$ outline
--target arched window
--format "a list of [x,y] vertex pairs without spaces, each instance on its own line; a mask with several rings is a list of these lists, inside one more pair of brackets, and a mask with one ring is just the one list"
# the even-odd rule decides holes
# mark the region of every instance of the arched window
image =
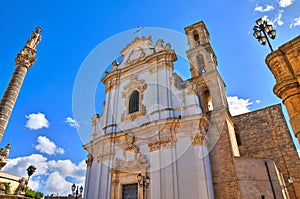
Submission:
[[206,72],[206,70],[203,57],[202,55],[197,55],[197,57],[196,57],[198,69],[199,75],[207,73]]
[[134,91],[131,95],[129,99],[129,114],[139,111],[139,93],[138,91]]
[[198,31],[194,30],[193,34],[194,38],[195,41],[197,45],[200,45],[200,40]]

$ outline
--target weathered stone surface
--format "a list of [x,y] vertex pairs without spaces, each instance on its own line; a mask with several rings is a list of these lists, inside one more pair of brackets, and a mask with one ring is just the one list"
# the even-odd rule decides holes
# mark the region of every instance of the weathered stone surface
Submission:
[[300,198],[300,161],[286,122],[281,109],[282,108],[280,104],[272,106],[234,117],[234,122],[238,127],[241,144],[239,147],[240,153],[242,157],[246,157],[268,159],[274,160],[275,163],[278,169],[285,177],[292,176],[295,182],[287,188],[291,198]]
[[276,50],[269,54],[266,58],[266,63],[276,79],[276,83],[273,89],[274,93],[279,97],[286,106],[290,118],[290,122],[295,135],[300,143],[300,63],[300,36],[297,37],[281,46]]

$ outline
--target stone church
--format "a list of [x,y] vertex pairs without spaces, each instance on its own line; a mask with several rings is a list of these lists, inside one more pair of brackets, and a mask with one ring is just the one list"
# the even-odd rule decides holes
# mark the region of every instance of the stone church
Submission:
[[89,153],[87,161],[87,168],[84,198],[89,199],[196,199],[217,198],[222,199],[231,198],[262,199],[277,198],[300,198],[300,161],[282,112],[282,108],[280,104],[234,117],[229,113],[225,89],[225,84],[218,70],[217,59],[210,42],[209,33],[204,23],[201,21],[185,28],[188,50],[186,51],[190,65],[191,79],[184,80],[174,72],[174,62],[178,59],[170,44],[163,45],[163,40],[153,41],[151,37],[137,37],[121,51],[122,60],[118,63],[114,61],[111,69],[101,81],[106,87],[106,98],[102,114],[95,114],[92,119],[92,132],[90,140],[84,147]]

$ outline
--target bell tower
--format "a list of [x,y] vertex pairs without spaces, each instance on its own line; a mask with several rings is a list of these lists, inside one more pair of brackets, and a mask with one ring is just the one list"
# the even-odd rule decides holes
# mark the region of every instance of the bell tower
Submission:
[[[207,134],[209,142],[208,145],[210,161],[211,161],[212,176],[215,198],[240,198],[238,180],[234,166],[234,158],[240,156],[239,150],[235,134],[233,121],[228,109],[227,99],[225,89],[226,86],[217,68],[218,65],[216,56],[211,46],[210,41],[209,33],[203,21],[201,21],[185,28],[185,33],[188,40],[188,50],[186,51],[190,64],[190,69],[193,83],[195,84],[195,92],[199,99],[202,110],[209,117],[209,126]],[[223,179],[230,179],[231,183]]]
[[190,63],[190,69],[193,81],[201,88],[197,90],[199,99],[201,104],[201,108],[206,112],[213,110],[219,110],[227,107],[227,101],[225,91],[225,84],[217,69],[217,59],[215,54],[210,44],[209,33],[203,21],[198,22],[185,28],[185,33],[187,37],[188,41],[188,49],[186,53]]

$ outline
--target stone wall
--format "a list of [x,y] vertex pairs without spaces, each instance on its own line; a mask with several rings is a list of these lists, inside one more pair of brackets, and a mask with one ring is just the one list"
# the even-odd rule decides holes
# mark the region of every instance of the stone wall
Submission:
[[234,117],[234,122],[236,126],[236,131],[239,135],[241,144],[239,147],[241,157],[245,157],[267,159],[273,159],[278,169],[283,175],[288,186],[287,180],[288,176],[293,177],[294,183],[287,188],[291,199],[294,198],[300,198],[300,162],[297,151],[294,144],[286,122],[282,112],[282,108],[280,104],[277,104],[269,107]]
[[279,179],[276,171],[276,167],[273,161],[269,160],[249,158],[235,158],[235,169],[237,173],[239,183],[241,192],[241,197],[246,199],[253,198],[271,198],[282,199],[284,198],[282,192]]
[[[219,199],[226,198],[234,198],[236,199],[241,198],[236,172],[234,166],[234,160],[230,137],[229,138],[228,128],[227,124],[226,119],[222,121],[217,119],[215,123],[212,117],[211,120],[211,125],[208,134],[210,136],[213,134],[219,133],[217,131],[221,130],[220,134],[215,145],[213,147],[209,154],[210,156],[212,174],[214,190],[215,198]],[[210,145],[213,138],[209,136]],[[221,116],[215,116],[221,118]]]

